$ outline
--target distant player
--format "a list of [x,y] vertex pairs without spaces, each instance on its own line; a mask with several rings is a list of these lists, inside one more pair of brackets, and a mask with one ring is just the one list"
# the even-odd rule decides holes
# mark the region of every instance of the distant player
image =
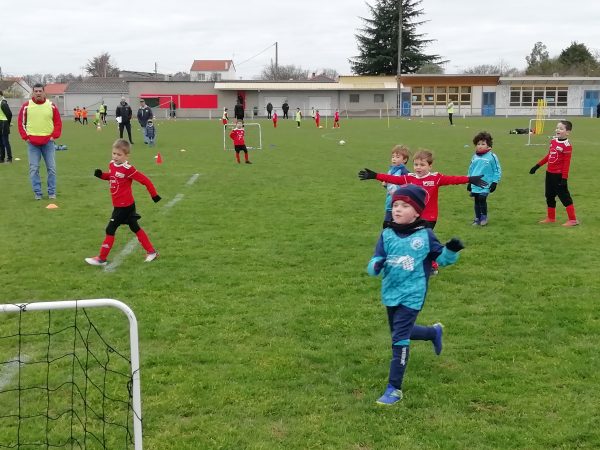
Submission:
[[316,127],[319,128],[320,126],[320,115],[319,110],[316,110],[314,118],[315,119]]
[[272,114],[272,119],[274,128],[278,128],[277,127],[278,116],[276,110],[274,110]]
[[249,160],[248,152],[245,143],[245,131],[241,122],[238,122],[235,129],[231,130],[230,137],[233,141],[236,155],[236,160],[239,165],[240,161],[240,157],[239,152],[243,150],[244,154],[245,164],[252,164]]
[[151,119],[147,121],[145,129],[145,135],[147,139],[149,147],[154,147],[156,144],[156,128],[152,119]]
[[89,124],[88,123],[88,112],[86,108],[87,107],[83,107],[81,111],[82,124],[85,125]]
[[223,111],[222,120],[223,127],[224,125],[225,127],[228,123],[228,108],[225,107]]
[[540,167],[547,163],[547,167],[545,185],[545,194],[547,205],[547,217],[539,222],[543,224],[556,222],[556,196],[566,208],[568,219],[563,225],[569,227],[578,225],[579,223],[576,217],[574,205],[567,185],[572,154],[572,146],[568,138],[572,129],[572,122],[565,120],[560,120],[556,127],[555,134],[550,143],[548,154],[530,169],[530,174],[534,174]]
[[104,172],[100,169],[94,170],[94,176],[109,182],[111,196],[114,209],[110,220],[106,228],[106,234],[98,256],[84,259],[88,264],[96,266],[103,266],[107,264],[107,258],[114,243],[115,234],[119,226],[127,224],[131,231],[135,233],[138,240],[146,252],[145,262],[150,262],[158,258],[158,253],[153,246],[145,232],[139,225],[138,221],[141,217],[136,211],[135,202],[132,191],[132,184],[134,180],[144,185],[155,203],[162,200],[149,178],[134,168],[127,160],[131,149],[130,143],[123,139],[117,139],[112,145],[112,158],[109,164],[109,172]]
[[339,128],[340,126],[340,120],[339,111],[337,108],[334,114],[334,121],[333,128]]
[[300,110],[300,108],[297,108],[295,115],[295,119],[297,123],[297,128],[300,128],[302,118],[302,114]]

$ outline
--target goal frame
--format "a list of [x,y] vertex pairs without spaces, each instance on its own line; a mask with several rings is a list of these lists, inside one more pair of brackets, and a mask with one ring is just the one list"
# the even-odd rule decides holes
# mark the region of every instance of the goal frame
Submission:
[[[553,122],[557,122],[561,120],[565,120],[566,119],[558,118],[541,118],[543,119],[533,118],[535,119],[530,119],[529,122],[528,129],[531,130],[535,130],[535,123],[540,121],[545,122],[549,121]],[[533,134],[532,133],[528,133],[528,140],[526,145],[529,146],[537,146],[548,145],[547,141],[543,143],[532,143],[531,138]]]
[[[258,127],[258,146],[247,146],[248,150],[262,150],[262,128],[260,123],[253,122],[244,123],[244,128],[249,126],[254,127]],[[229,135],[230,131],[229,130],[235,129],[236,125],[235,123],[229,123],[223,126],[223,150],[234,150],[227,148],[227,142],[230,141]]]
[[11,313],[73,309],[80,309],[104,307],[112,307],[118,309],[127,316],[129,323],[130,356],[131,362],[132,394],[134,450],[142,450],[142,421],[141,398],[140,375],[140,366],[137,319],[134,313],[129,306],[119,300],[103,298],[99,299],[71,300],[27,303],[5,304],[0,304],[0,313]]

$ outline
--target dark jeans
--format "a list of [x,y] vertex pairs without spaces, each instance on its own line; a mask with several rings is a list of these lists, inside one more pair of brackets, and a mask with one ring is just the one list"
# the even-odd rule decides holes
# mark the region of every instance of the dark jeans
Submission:
[[570,206],[573,202],[566,181],[562,185],[562,174],[546,172],[545,189],[545,194],[547,206],[551,208],[556,208],[556,195],[560,200],[564,207]]
[[129,140],[129,141],[132,145],[133,143],[131,136],[131,123],[129,122],[122,122],[120,123],[119,124],[119,133],[121,140],[123,137],[123,133],[124,129],[126,129]]
[[9,140],[9,135],[7,134],[0,134],[0,162],[8,161],[12,161],[12,152]]

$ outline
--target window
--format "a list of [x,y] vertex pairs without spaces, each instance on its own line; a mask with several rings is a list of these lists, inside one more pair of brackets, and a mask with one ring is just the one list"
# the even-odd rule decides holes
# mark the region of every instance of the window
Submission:
[[384,94],[374,94],[374,103],[383,103],[384,101]]
[[448,102],[452,101],[456,105],[471,105],[471,86],[416,86],[411,88],[412,98],[412,103],[415,105],[433,105],[446,106]]
[[565,87],[554,87],[550,86],[546,87],[536,86],[537,87],[527,86],[511,87],[510,94],[510,106],[521,106],[530,107],[537,106],[538,100],[545,100],[548,106],[567,106],[567,97],[568,89]]
[[205,81],[206,79],[206,75],[204,73],[201,73],[197,74],[197,80],[200,81]]
[[359,94],[350,94],[349,97],[349,102],[352,103],[359,103]]

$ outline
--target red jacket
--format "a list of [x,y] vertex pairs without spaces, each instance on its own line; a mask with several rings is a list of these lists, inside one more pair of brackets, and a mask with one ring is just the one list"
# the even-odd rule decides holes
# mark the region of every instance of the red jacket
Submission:
[[406,175],[397,176],[384,174],[377,174],[376,179],[382,181],[398,185],[407,184],[414,184],[422,187],[428,192],[428,200],[424,209],[421,214],[421,218],[427,221],[437,221],[438,213],[438,192],[440,186],[464,184],[468,183],[469,176],[450,176],[441,174],[436,172],[432,172],[425,176],[419,178],[415,173],[410,173]]
[[537,163],[540,167],[547,163],[548,163],[547,172],[556,174],[560,173],[563,179],[568,179],[572,153],[572,146],[568,139],[560,140],[554,138],[551,140],[548,154]]
[[[52,139],[57,139],[61,136],[62,128],[62,123],[59,112],[54,103],[52,103],[53,123],[53,132],[47,136],[30,136],[27,132],[27,112],[29,101],[26,101],[22,106],[19,112],[18,119],[18,126],[19,132],[23,140],[27,141],[36,146],[41,146],[47,144]],[[36,104],[43,104],[46,100],[42,103],[36,102],[32,99]]]
[[245,138],[244,140],[245,130],[243,129],[237,129],[237,128],[232,130],[230,134],[230,138],[233,140],[234,146],[237,145],[245,145]]
[[112,198],[113,207],[127,207],[135,202],[132,191],[132,182],[134,180],[144,185],[152,197],[157,195],[156,189],[148,177],[142,173],[137,171],[134,166],[130,165],[128,162],[118,165],[112,160],[109,165],[109,172],[102,172],[101,179],[110,181],[110,190]]

